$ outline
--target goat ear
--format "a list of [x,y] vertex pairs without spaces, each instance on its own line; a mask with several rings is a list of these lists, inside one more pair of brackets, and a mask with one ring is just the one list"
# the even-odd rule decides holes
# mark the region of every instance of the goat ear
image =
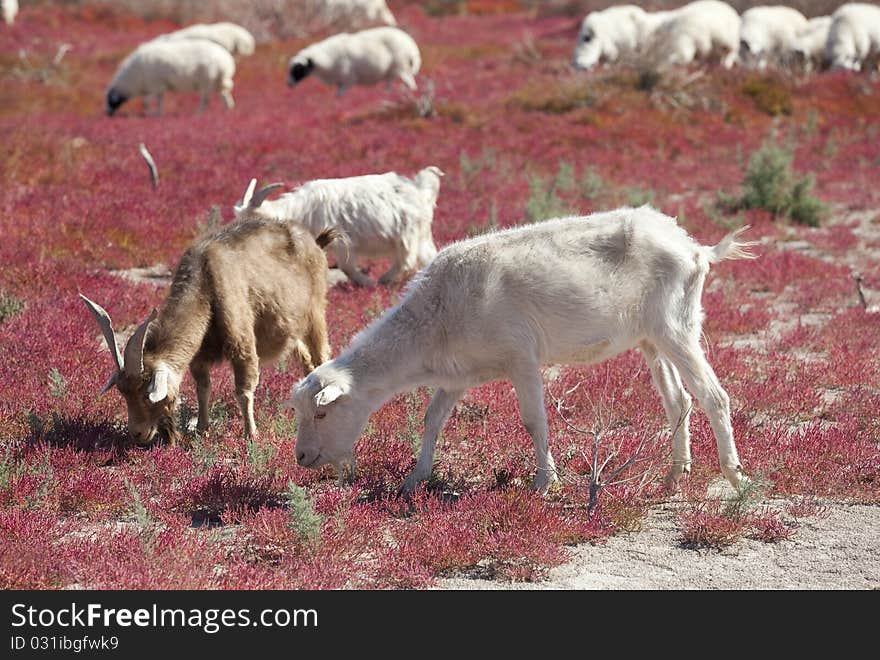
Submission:
[[316,407],[327,406],[346,394],[338,385],[330,384],[325,387],[315,395],[314,402]]
[[157,403],[165,399],[168,394],[168,380],[169,372],[167,368],[160,366],[154,372],[153,377],[147,389],[149,400],[153,403]]

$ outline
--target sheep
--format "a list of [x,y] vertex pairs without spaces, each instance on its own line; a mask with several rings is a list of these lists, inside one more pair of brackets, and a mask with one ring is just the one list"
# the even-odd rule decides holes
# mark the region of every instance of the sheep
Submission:
[[252,180],[243,198],[234,208],[235,215],[250,214],[278,221],[292,221],[300,223],[315,235],[329,227],[337,229],[348,238],[348,242],[338,241],[333,248],[339,267],[353,283],[366,287],[374,286],[373,281],[355,266],[359,256],[375,257],[390,256],[393,260],[391,268],[378,279],[380,284],[390,283],[401,273],[410,274],[428,264],[438,252],[433,241],[431,227],[443,172],[438,167],[430,166],[422,169],[412,180],[392,172],[335,179],[312,180],[273,201],[263,201],[270,192],[281,184],[270,185],[252,195],[256,181]]
[[156,97],[156,113],[161,115],[163,94],[167,91],[197,91],[201,93],[200,112],[207,104],[209,95],[213,92],[219,93],[229,109],[235,105],[231,93],[235,68],[235,61],[229,52],[215,43],[199,39],[185,40],[156,40],[142,44],[121,63],[111,82],[106,94],[106,114],[111,117],[120,106],[132,97],[145,96],[145,110],[148,97]]
[[352,33],[340,33],[306,47],[289,60],[288,86],[294,87],[313,72],[325,83],[337,87],[337,96],[341,96],[353,85],[373,85],[384,80],[389,88],[392,81],[397,77],[411,90],[417,89],[415,77],[421,67],[421,57],[417,44],[411,36],[396,27],[379,27]]
[[584,18],[579,31],[573,57],[573,66],[578,69],[588,69],[603,61],[610,62],[616,61],[624,53],[633,52],[641,43],[641,28],[647,21],[644,10],[634,5],[621,5],[611,7],[604,10],[591,12]]
[[397,22],[393,14],[388,7],[385,0],[323,0],[321,10],[322,20],[329,25],[344,25],[348,27],[356,27],[368,24],[381,24],[396,26]]
[[825,49],[832,20],[831,16],[820,16],[808,20],[807,26],[798,33],[795,45],[795,57],[799,59],[807,73],[825,64]]
[[848,3],[837,9],[833,14],[826,47],[826,57],[832,67],[859,71],[867,64],[869,70],[875,69],[880,58],[880,7],[863,3]]
[[195,24],[168,34],[162,35],[157,39],[164,40],[195,39],[203,39],[214,42],[227,50],[230,54],[248,56],[253,54],[255,50],[255,40],[249,31],[242,27],[230,22],[221,22],[212,24]]
[[722,54],[721,64],[726,68],[730,68],[736,63],[739,47],[740,17],[731,6],[718,0],[697,0],[674,11],[652,31],[650,49],[669,64],[687,64],[698,58],[706,58],[717,51]]
[[18,0],[0,0],[0,9],[2,9],[2,14],[4,22],[8,25],[12,25],[19,10]]
[[100,305],[79,294],[98,323],[116,367],[101,394],[115,385],[128,404],[128,430],[138,444],[148,444],[158,435],[172,444],[181,438],[175,420],[180,385],[187,365],[197,387],[199,432],[207,429],[211,391],[210,366],[226,359],[232,364],[237,398],[243,416],[245,437],[252,438],[256,432],[252,403],[261,365],[283,356],[290,348],[295,352],[307,372],[330,357],[325,318],[327,284],[325,247],[337,236],[331,229],[315,238],[298,226],[249,218],[201,238],[183,254],[175,273],[170,291],[160,313],[155,308],[129,339],[123,353],[119,352],[109,315]]
[[427,411],[420,455],[402,490],[409,493],[430,474],[437,435],[465,389],[497,379],[510,379],[517,395],[522,420],[533,441],[538,466],[532,487],[544,493],[557,477],[549,445],[540,366],[552,363],[595,363],[637,346],[643,351],[672,429],[672,465],[665,483],[673,491],[691,463],[688,424],[691,401],[681,382],[691,390],[708,416],[715,436],[722,473],[736,487],[744,477],[732,434],[729,399],[705,357],[700,344],[702,318],[701,293],[710,265],[724,259],[751,258],[747,244],[736,240],[745,228],[729,234],[713,248],[699,245],[673,219],[645,205],[513,228],[455,243],[441,250],[431,264],[412,280],[401,301],[356,336],[346,350],[298,382],[283,405],[294,409],[298,421],[297,462],[308,469],[331,463],[342,479],[351,475],[355,464],[352,449],[370,414],[395,394],[423,385],[435,388]]
[[740,31],[740,61],[764,70],[771,58],[783,63],[790,62],[795,53],[798,34],[807,28],[809,22],[802,13],[789,7],[778,6],[759,6],[751,8],[743,13]]

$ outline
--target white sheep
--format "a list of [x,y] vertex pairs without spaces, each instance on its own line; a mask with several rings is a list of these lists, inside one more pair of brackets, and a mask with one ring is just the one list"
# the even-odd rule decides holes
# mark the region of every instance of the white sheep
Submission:
[[698,59],[705,59],[715,54],[721,54],[721,64],[727,69],[736,64],[739,46],[740,17],[731,6],[718,0],[697,0],[674,11],[653,30],[651,47],[656,54],[670,64],[686,64]]
[[436,388],[425,415],[425,429],[417,464],[403,486],[408,492],[430,475],[436,439],[452,409],[466,389],[497,379],[510,379],[517,395],[522,420],[534,443],[538,467],[533,486],[544,492],[557,477],[550,449],[540,366],[548,364],[596,363],[638,346],[645,356],[672,430],[672,466],[666,481],[671,490],[691,465],[688,424],[691,400],[681,381],[690,389],[709,418],[716,439],[721,470],[735,487],[744,477],[732,434],[729,399],[706,359],[700,343],[702,322],[701,293],[710,265],[727,258],[751,258],[735,231],[713,247],[701,246],[670,218],[646,206],[577,217],[569,217],[492,233],[447,246],[411,282],[401,302],[358,334],[337,358],[321,366],[294,386],[286,406],[295,408],[298,424],[296,452],[299,464],[310,469],[332,463],[342,479],[354,468],[353,448],[370,414],[394,395],[423,385]]
[[808,72],[823,65],[825,61],[825,51],[832,20],[832,16],[820,16],[808,20],[808,24],[797,36],[795,48],[795,54]]
[[859,71],[866,66],[870,70],[876,68],[880,53],[880,7],[863,3],[848,3],[837,9],[832,15],[832,21],[826,46],[826,57],[832,67]]
[[397,26],[397,21],[387,5],[386,0],[322,0],[321,5],[321,18],[326,24],[331,25],[345,26],[349,28],[370,24],[383,24],[393,26]]
[[337,95],[341,96],[351,85],[373,85],[384,80],[388,87],[394,79],[399,79],[409,88],[413,90],[417,88],[415,77],[421,67],[421,57],[417,44],[411,36],[396,27],[379,27],[352,33],[340,33],[306,47],[289,60],[288,84],[293,87],[313,72],[325,83],[337,87]]
[[278,184],[270,185],[253,194],[255,179],[251,183],[243,198],[234,208],[236,218],[245,214],[287,222],[292,221],[303,225],[315,235],[328,228],[335,228],[349,239],[333,244],[338,265],[351,281],[360,286],[373,287],[373,281],[356,267],[358,257],[392,257],[392,267],[378,279],[381,284],[389,283],[400,274],[411,274],[429,263],[437,253],[432,236],[433,215],[438,196],[442,171],[432,165],[423,169],[412,179],[391,172],[380,174],[310,181],[272,201],[262,201]]
[[764,70],[771,59],[781,63],[790,63],[795,53],[798,41],[798,35],[808,27],[808,21],[802,13],[790,7],[777,5],[752,7],[743,13],[740,31],[740,61]]
[[2,10],[2,16],[5,23],[9,25],[12,25],[19,10],[18,0],[0,0],[0,10]]
[[158,39],[205,39],[220,45],[233,55],[239,55],[248,56],[253,54],[255,49],[255,39],[247,29],[230,22],[220,22],[212,24],[195,24],[168,34],[161,35]]
[[643,41],[641,31],[647,21],[644,10],[634,5],[612,6],[604,10],[591,12],[584,18],[578,34],[573,56],[573,67],[580,69],[588,69],[602,62],[614,62],[623,54],[635,51]]
[[163,94],[168,91],[187,92],[195,91],[201,94],[200,110],[204,108],[211,93],[218,92],[229,109],[235,105],[231,93],[235,68],[235,62],[231,54],[224,48],[210,41],[198,39],[178,40],[155,40],[142,44],[121,63],[108,88],[106,95],[106,113],[112,116],[121,104],[134,97],[145,96],[145,109],[149,97],[155,97],[157,114],[161,114]]

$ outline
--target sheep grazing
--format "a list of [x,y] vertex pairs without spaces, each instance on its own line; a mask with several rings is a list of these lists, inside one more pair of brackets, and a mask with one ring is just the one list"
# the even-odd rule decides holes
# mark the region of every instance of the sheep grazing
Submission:
[[743,12],[740,33],[740,62],[765,70],[771,59],[783,64],[790,64],[798,43],[798,35],[808,27],[807,18],[800,12],[787,6],[757,6]]
[[831,16],[820,16],[808,20],[807,26],[798,33],[794,49],[795,55],[807,72],[825,65],[825,49],[832,20]]
[[149,443],[158,435],[173,443],[181,437],[174,421],[180,386],[187,365],[196,383],[199,409],[197,427],[201,432],[207,428],[211,392],[210,367],[225,359],[232,363],[237,398],[243,414],[245,437],[252,437],[256,431],[253,410],[253,398],[261,365],[278,358],[292,348],[308,372],[329,357],[325,315],[327,284],[325,246],[337,236],[331,229],[314,238],[300,227],[250,218],[202,238],[185,252],[176,270],[169,294],[160,313],[154,310],[129,339],[122,355],[119,351],[109,316],[102,307],[80,294],[100,327],[116,366],[102,393],[115,385],[127,402],[129,432],[139,444]]
[[720,54],[722,66],[729,69],[736,63],[739,47],[740,17],[731,6],[718,0],[697,0],[669,14],[651,33],[651,50],[669,64],[687,64],[697,59],[706,59],[715,54]]
[[4,22],[8,25],[12,25],[19,10],[18,0],[0,0],[0,11],[2,11],[2,15]]
[[635,51],[642,44],[642,29],[647,21],[644,10],[634,5],[622,5],[610,7],[604,10],[591,12],[584,18],[579,31],[573,57],[573,66],[578,69],[588,69],[602,62],[614,62],[623,54]]
[[341,33],[308,46],[290,59],[288,67],[288,85],[294,86],[313,73],[326,84],[337,87],[337,96],[342,96],[348,88],[354,85],[374,85],[383,80],[389,88],[393,79],[400,79],[411,91],[417,88],[415,78],[421,66],[421,56],[416,42],[405,32],[395,27],[378,27],[354,33]]
[[373,287],[373,281],[356,267],[358,257],[392,257],[392,267],[378,279],[382,285],[391,282],[400,274],[410,274],[427,265],[437,253],[432,237],[432,221],[443,172],[432,165],[423,169],[411,179],[393,172],[344,178],[316,180],[306,183],[276,200],[263,201],[279,184],[270,185],[253,194],[255,183],[253,179],[243,199],[233,208],[237,217],[247,214],[278,221],[300,223],[315,235],[329,227],[339,230],[349,240],[336,242],[334,248],[338,265],[351,281],[360,286]]
[[121,63],[108,88],[106,95],[106,114],[112,116],[121,105],[133,97],[144,96],[145,110],[149,97],[156,98],[156,113],[161,115],[163,94],[168,91],[187,92],[197,92],[201,94],[200,110],[204,109],[211,93],[218,92],[229,109],[235,105],[231,93],[235,68],[235,62],[231,54],[224,48],[210,41],[199,39],[182,39],[178,40],[155,40],[142,44]]
[[325,24],[354,28],[366,25],[380,24],[396,26],[397,22],[393,14],[388,7],[385,0],[323,0],[321,8],[322,18]]
[[880,7],[863,3],[849,3],[842,6],[833,13],[826,48],[826,57],[832,67],[860,71],[866,67],[869,71],[876,70],[880,60]]
[[309,469],[332,463],[342,477],[354,469],[353,446],[371,413],[394,395],[423,385],[436,388],[425,415],[425,429],[417,464],[403,486],[408,492],[430,475],[436,439],[452,409],[466,389],[496,379],[510,379],[517,394],[522,420],[533,440],[538,464],[533,486],[543,493],[557,477],[550,450],[540,367],[545,364],[595,363],[637,346],[645,355],[672,429],[672,466],[666,481],[671,490],[691,465],[688,424],[691,401],[681,382],[688,387],[708,415],[717,443],[721,471],[734,486],[744,478],[733,438],[728,397],[706,359],[700,344],[702,319],[701,294],[710,265],[723,259],[752,258],[734,231],[713,247],[700,246],[671,218],[646,206],[577,217],[568,217],[497,232],[449,245],[412,281],[401,302],[358,334],[342,354],[321,366],[295,385],[285,405],[294,407],[298,420],[297,461]]
[[216,43],[233,55],[249,56],[255,52],[255,40],[251,33],[243,27],[230,22],[220,22],[212,24],[195,24],[174,32],[160,36],[159,40],[204,39]]

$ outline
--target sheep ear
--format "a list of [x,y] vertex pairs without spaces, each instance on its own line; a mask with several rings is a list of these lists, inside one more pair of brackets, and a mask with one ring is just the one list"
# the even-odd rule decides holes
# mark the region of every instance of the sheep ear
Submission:
[[156,403],[165,399],[168,394],[168,380],[169,372],[166,367],[157,367],[150,384],[147,390],[149,399],[152,403]]
[[315,406],[318,407],[327,406],[346,394],[338,385],[332,384],[325,387],[315,395],[314,400]]

